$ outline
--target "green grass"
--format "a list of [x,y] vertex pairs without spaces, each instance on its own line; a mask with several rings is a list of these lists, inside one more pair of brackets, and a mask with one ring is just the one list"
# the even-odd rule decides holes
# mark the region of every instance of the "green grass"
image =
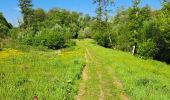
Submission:
[[[94,73],[98,70],[100,71],[102,78],[101,80],[105,82],[105,84],[102,84],[103,90],[105,94],[105,99],[109,100],[113,100],[110,98],[115,98],[116,100],[121,98],[120,96],[121,92],[125,92],[129,99],[132,100],[169,100],[170,98],[170,66],[164,63],[158,61],[150,60],[144,60],[133,56],[129,53],[127,53],[110,49],[104,48],[95,44],[95,42],[91,40],[84,40],[86,41],[81,41],[81,44],[85,44],[86,48],[88,48],[91,53],[93,57],[94,61],[90,62],[92,63],[89,68],[89,74],[92,78],[91,80],[95,79],[98,75]],[[117,77],[117,79],[121,82],[123,86],[123,90],[120,89],[113,86],[114,81],[117,81],[113,78],[112,80],[111,76]],[[93,89],[95,85],[100,84],[93,82],[91,84],[88,80],[86,83],[92,85],[90,86],[87,85],[87,87],[91,88],[91,89],[93,93],[95,89]],[[97,93],[91,97],[96,97],[96,94],[97,94],[100,94],[96,92]],[[86,93],[84,97],[87,98],[91,96],[85,96],[87,95]],[[108,96],[107,93],[111,93]],[[92,100],[97,100],[98,98],[94,99]],[[91,75],[91,74],[95,74],[96,75]]]
[[[38,51],[24,52],[20,54],[17,53],[16,50],[3,49],[5,50],[0,52],[0,99],[11,99],[30,100],[34,97],[32,96],[38,96],[39,100],[45,99],[49,100],[53,99],[66,100],[72,100],[76,94],[77,93],[78,81],[80,79],[82,70],[85,63],[83,59],[84,55],[83,57],[84,52],[83,50],[76,47],[74,48],[75,47],[64,50],[60,53],[57,53],[57,51],[47,52]],[[6,56],[6,55],[10,55],[11,56]]]
[[[121,95],[123,94],[127,96],[130,100],[169,100],[170,96],[170,65],[158,61],[150,60],[144,60],[131,55],[132,54],[106,48],[99,46],[92,40],[87,39],[85,40],[76,40],[78,46],[65,49],[61,52],[55,51],[39,51],[31,50],[27,52],[23,52],[10,49],[5,49],[2,51],[0,51],[0,99],[11,99],[30,100],[34,96],[38,96],[39,99],[45,99],[52,100],[50,99],[65,100],[72,100],[77,94],[78,89],[82,71],[86,61],[87,75],[87,80],[80,81],[84,84],[85,88],[83,89],[84,93],[80,98],[83,100],[99,100],[100,98],[104,98],[104,100],[117,100],[122,99]],[[124,86],[121,88],[115,84],[118,80]],[[84,56],[86,53],[86,60]],[[101,91],[103,92],[101,96]]]

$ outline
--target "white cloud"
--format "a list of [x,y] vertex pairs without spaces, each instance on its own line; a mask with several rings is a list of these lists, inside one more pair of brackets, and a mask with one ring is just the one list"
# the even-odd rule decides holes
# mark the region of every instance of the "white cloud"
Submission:
[[20,13],[21,9],[18,7],[14,8],[15,11],[19,11]]

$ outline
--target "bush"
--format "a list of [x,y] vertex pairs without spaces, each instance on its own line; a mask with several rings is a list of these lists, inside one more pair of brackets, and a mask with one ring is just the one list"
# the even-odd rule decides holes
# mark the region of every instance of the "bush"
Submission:
[[37,46],[41,45],[46,46],[50,49],[58,49],[64,47],[66,41],[63,33],[61,32],[56,32],[50,29],[46,29],[41,31],[33,38],[32,43],[33,41],[33,45]]
[[3,48],[2,39],[0,37],[0,52]]
[[116,41],[116,36],[114,34],[106,33],[101,34],[103,33],[96,33],[94,37],[96,41],[97,41],[99,45],[109,48],[113,47],[114,45],[115,47]]
[[78,35],[78,39],[82,39],[86,38],[83,30],[80,30]]
[[79,39],[90,38],[91,38],[91,34],[92,32],[90,28],[88,27],[87,26],[84,30],[80,30],[78,36]]
[[72,46],[76,46],[76,42],[72,40],[71,40],[67,41],[67,42],[65,46],[69,47]]
[[6,36],[9,30],[8,27],[7,27],[4,25],[0,23],[0,37],[2,38]]
[[8,33],[9,36],[14,39],[18,39],[19,31],[19,29],[15,28],[11,29],[10,29]]
[[47,46],[51,49],[57,49],[65,47],[66,40],[63,32],[59,32],[51,31],[47,38],[46,45]]
[[142,43],[138,46],[137,53],[139,56],[145,59],[149,58],[152,59],[156,56],[158,52],[158,48],[157,48],[155,43],[151,40],[147,40],[147,41]]
[[65,30],[57,24],[58,25],[56,25],[51,29],[43,29],[37,33],[34,37],[31,37],[27,38],[26,42],[24,43],[27,43],[29,45],[31,44],[36,46],[43,45],[41,46],[46,46],[50,49],[57,49],[65,47],[67,39],[65,35]]

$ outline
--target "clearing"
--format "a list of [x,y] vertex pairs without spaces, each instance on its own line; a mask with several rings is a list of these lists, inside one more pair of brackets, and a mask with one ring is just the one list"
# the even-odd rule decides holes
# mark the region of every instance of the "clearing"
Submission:
[[114,50],[106,48],[96,45],[95,41],[88,39],[83,40],[74,40],[77,42],[77,46],[69,48],[59,51],[35,51],[23,52],[11,49],[5,49],[0,52],[0,99],[13,99],[30,100],[33,96],[37,96],[40,99],[47,99],[70,100],[74,99],[79,100],[169,100],[170,96],[170,66],[164,63],[152,60],[144,60],[133,56],[129,53]]

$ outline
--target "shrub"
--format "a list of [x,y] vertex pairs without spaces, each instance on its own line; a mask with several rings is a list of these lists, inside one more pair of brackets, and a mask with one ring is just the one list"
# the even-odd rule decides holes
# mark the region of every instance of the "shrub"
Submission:
[[0,37],[0,51],[1,51],[3,47],[2,40]]
[[2,38],[6,36],[9,30],[8,27],[7,27],[4,25],[0,23],[0,37]]
[[156,55],[158,52],[158,48],[157,48],[155,43],[151,40],[147,40],[147,41],[142,43],[138,46],[137,53],[139,56],[145,59],[149,58],[153,59]]
[[91,38],[91,34],[92,32],[90,28],[88,27],[87,26],[84,30],[80,30],[78,36],[79,39],[90,38]]
[[47,40],[46,43],[47,41],[46,46],[47,46],[51,49],[56,49],[63,48],[65,46],[66,40],[66,39],[63,32],[62,31],[58,32],[55,32],[53,29],[50,33],[49,31],[50,34],[47,36]]
[[51,29],[42,29],[41,31],[37,32],[38,33],[34,35],[33,33],[26,33],[26,36],[25,33],[20,33],[22,34],[21,37],[23,36],[22,41],[24,44],[29,45],[40,46],[40,45],[48,47],[50,49],[58,49],[62,48],[66,46],[67,39],[65,35],[66,30],[62,28],[62,27],[57,24]]
[[83,30],[80,30],[78,35],[78,39],[82,39],[86,38]]
[[67,42],[65,46],[69,47],[72,46],[76,46],[76,42],[72,40],[71,40],[67,41]]
[[18,39],[19,31],[19,29],[15,28],[11,29],[10,29],[8,33],[9,36],[14,39]]

